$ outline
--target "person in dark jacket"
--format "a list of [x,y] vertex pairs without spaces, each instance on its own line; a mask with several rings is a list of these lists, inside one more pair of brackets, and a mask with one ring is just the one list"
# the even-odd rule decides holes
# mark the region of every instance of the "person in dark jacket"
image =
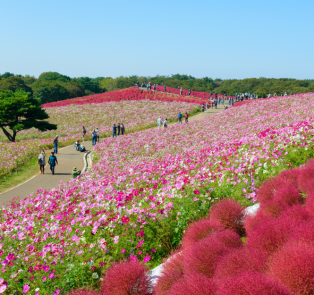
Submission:
[[117,128],[116,124],[113,124],[113,129],[112,127],[113,135],[113,139],[116,135],[117,138]]
[[117,134],[119,137],[120,133],[120,123],[118,123],[117,126]]
[[53,142],[54,148],[54,153],[57,154],[58,152],[58,135],[54,138]]
[[56,164],[57,166],[58,164],[57,158],[54,154],[54,152],[51,152],[51,156],[49,158],[48,164],[50,164],[50,169],[52,173],[53,176],[54,174]]
[[122,122],[120,127],[121,131],[121,135],[124,135],[125,131],[125,128]]

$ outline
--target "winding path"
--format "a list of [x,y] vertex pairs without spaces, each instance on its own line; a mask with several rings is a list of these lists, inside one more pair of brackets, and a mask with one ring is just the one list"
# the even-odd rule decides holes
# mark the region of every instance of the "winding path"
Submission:
[[[55,175],[52,175],[48,165],[46,165],[45,170],[45,174],[41,174],[39,173],[31,178],[25,182],[5,192],[0,194],[0,205],[4,205],[5,203],[10,201],[18,197],[21,199],[24,199],[32,193],[35,193],[39,188],[46,189],[51,189],[55,188],[59,185],[60,181],[67,182],[71,179],[73,166],[80,170],[82,170],[84,166],[84,154],[79,152],[71,145],[71,146],[60,148],[57,157],[59,163],[56,167],[55,171]],[[222,111],[226,105],[218,105],[218,109],[208,109],[206,112],[198,114],[189,118],[189,122],[200,120],[205,118],[216,114]],[[92,145],[91,141],[87,141],[83,143],[87,150],[92,150]],[[48,150],[46,153],[46,163],[49,157],[52,150]],[[172,123],[169,125],[173,125],[177,123]],[[183,120],[184,123],[184,117]]]

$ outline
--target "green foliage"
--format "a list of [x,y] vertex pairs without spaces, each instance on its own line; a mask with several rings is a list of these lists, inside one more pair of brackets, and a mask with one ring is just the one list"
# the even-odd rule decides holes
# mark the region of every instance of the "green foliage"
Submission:
[[0,126],[2,130],[7,137],[9,141],[14,142],[16,137],[16,135],[19,131],[32,128],[36,128],[42,131],[51,130],[56,130],[57,128],[56,124],[51,124],[44,120],[49,118],[48,114],[41,107],[39,101],[29,96],[29,94],[22,90],[14,92],[9,90],[0,90]]
[[86,94],[85,91],[84,86],[81,85],[75,82],[68,82],[70,83],[65,83],[65,86],[69,94],[69,98],[81,97],[85,95]]
[[100,91],[99,82],[96,81],[91,78],[87,77],[81,77],[77,78],[73,78],[72,81],[77,83],[81,85],[87,90],[91,91],[93,93],[100,93]]
[[57,101],[64,100],[70,98],[70,94],[67,89],[67,85],[64,83],[56,81],[50,81],[40,82],[36,81],[32,86],[32,87],[34,91],[34,97],[38,99],[39,100],[41,104]]
[[71,80],[71,78],[65,75],[60,74],[56,72],[45,72],[41,74],[38,79],[39,82],[50,81],[70,82]]
[[23,90],[32,94],[33,92],[31,88],[27,85],[25,84],[23,79],[17,76],[11,76],[6,79],[4,79],[0,80],[0,90],[10,90],[14,92],[14,91],[19,90]]

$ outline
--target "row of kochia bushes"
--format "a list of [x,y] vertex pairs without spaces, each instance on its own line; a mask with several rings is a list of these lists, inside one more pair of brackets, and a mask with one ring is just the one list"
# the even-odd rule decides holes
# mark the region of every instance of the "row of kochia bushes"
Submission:
[[262,185],[258,192],[258,200],[260,204],[260,208],[256,214],[245,216],[244,208],[231,198],[224,199],[213,206],[210,210],[208,216],[191,224],[184,234],[181,247],[163,264],[162,274],[159,278],[154,288],[146,266],[139,261],[127,261],[113,264],[107,271],[101,281],[99,291],[86,290],[73,290],[72,294],[88,295],[95,294],[105,295],[114,294],[147,294],[166,295],[195,294],[215,294],[219,295],[238,294],[244,295],[277,294],[314,294],[314,158],[301,168],[295,168],[281,172],[276,178],[271,178]]

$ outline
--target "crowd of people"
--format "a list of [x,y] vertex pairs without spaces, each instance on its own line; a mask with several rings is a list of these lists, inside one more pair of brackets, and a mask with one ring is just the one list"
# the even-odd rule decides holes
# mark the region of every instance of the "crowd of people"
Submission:
[[[168,120],[166,117],[164,121],[162,119],[160,115],[158,119],[157,118],[157,123],[158,129],[161,129],[162,127],[167,128],[168,126]],[[178,115],[178,122],[179,124],[183,122],[182,121],[183,116],[181,112],[179,112]],[[185,123],[188,123],[188,120],[189,116],[187,112],[186,112],[184,116],[185,118]]]

